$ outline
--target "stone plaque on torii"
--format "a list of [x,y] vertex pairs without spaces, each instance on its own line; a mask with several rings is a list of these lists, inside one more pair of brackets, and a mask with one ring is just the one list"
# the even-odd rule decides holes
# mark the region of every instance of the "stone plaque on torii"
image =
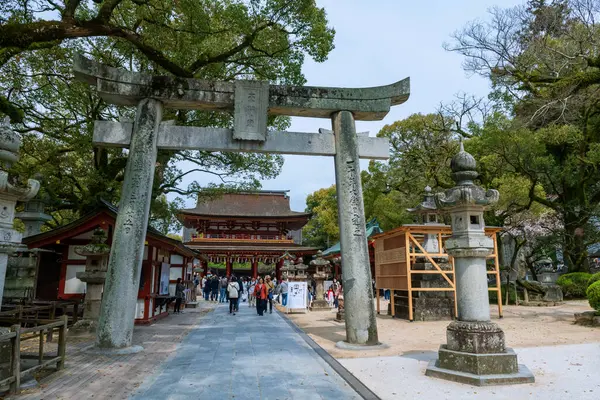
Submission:
[[[130,147],[114,235],[97,334],[97,347],[110,349],[131,346],[136,299],[139,283],[157,149],[247,152],[325,156],[334,156],[342,257],[344,264],[342,281],[346,306],[346,332],[348,344],[376,345],[378,340],[370,272],[360,174],[359,159],[389,159],[389,141],[384,138],[374,138],[356,133],[355,120],[382,120],[393,105],[403,104],[409,97],[409,78],[387,86],[355,89],[280,85],[270,85],[266,82],[252,81],[220,82],[151,75],[115,69],[76,55],[74,69],[77,78],[96,87],[99,95],[108,103],[127,106],[138,106],[134,123],[122,122],[95,121],[93,145],[109,147]],[[234,112],[234,129],[174,126],[171,122],[162,122],[162,108]],[[267,131],[267,114],[331,119],[333,129],[312,133]]]

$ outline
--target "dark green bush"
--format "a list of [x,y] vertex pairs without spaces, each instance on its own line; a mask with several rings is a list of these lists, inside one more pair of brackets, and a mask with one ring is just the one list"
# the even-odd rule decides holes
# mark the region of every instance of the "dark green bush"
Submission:
[[562,275],[558,278],[557,283],[561,288],[565,297],[576,298],[585,298],[588,285],[588,282],[592,275],[588,273],[582,272],[576,272],[572,273],[569,273]]
[[587,298],[591,307],[595,309],[598,312],[600,312],[600,281],[596,281],[588,287],[586,292]]
[[594,283],[598,281],[600,281],[600,272],[596,272],[598,273],[593,274],[588,281],[588,287]]

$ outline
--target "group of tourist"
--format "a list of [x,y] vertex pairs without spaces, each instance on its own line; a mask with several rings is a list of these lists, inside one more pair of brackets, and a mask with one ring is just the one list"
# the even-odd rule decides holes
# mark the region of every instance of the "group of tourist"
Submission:
[[[206,301],[218,302],[222,303],[229,302],[230,314],[235,315],[239,310],[239,304],[247,302],[249,307],[256,307],[257,315],[262,316],[267,312],[272,313],[274,300],[286,308],[288,300],[288,283],[286,279],[280,281],[267,275],[255,278],[247,277],[239,278],[233,275],[226,277],[209,272],[205,277],[196,277],[194,281],[198,292],[200,292]],[[341,282],[334,278],[332,283],[325,290],[324,296],[331,307],[337,308],[339,304],[339,299],[342,294],[342,287]],[[316,297],[316,287],[315,282],[308,281],[308,306]]]
[[235,315],[239,310],[239,306],[240,302],[248,302],[248,307],[256,307],[258,316],[263,316],[268,309],[269,313],[273,313],[273,301],[279,300],[283,306],[287,306],[288,284],[285,278],[278,283],[276,279],[268,276],[254,278],[246,277],[238,278],[232,274],[230,277],[216,275],[209,272],[205,277],[195,279],[196,290],[201,292],[205,301],[220,302],[229,302],[229,306],[230,314]]

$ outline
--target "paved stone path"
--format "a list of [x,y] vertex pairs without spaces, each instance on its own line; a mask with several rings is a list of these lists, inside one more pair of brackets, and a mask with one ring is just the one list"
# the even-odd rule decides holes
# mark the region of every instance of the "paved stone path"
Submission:
[[[86,337],[69,338],[67,342],[67,353],[66,368],[43,379],[38,390],[24,391],[21,395],[8,397],[7,399],[30,400],[59,400],[74,399],[78,400],[95,399],[127,399],[130,394],[137,390],[147,377],[156,372],[158,366],[167,361],[170,355],[176,352],[179,344],[188,333],[197,326],[203,315],[215,306],[213,303],[200,302],[199,308],[185,310],[183,314],[171,315],[150,326],[135,326],[133,344],[144,346],[144,351],[135,354],[106,356],[87,353],[80,350],[93,344],[93,336]],[[48,345],[48,354],[52,351],[56,352],[56,336],[54,342]]]
[[161,399],[243,400],[286,399],[360,399],[359,395],[331,368],[277,312],[259,317],[255,310],[242,303],[236,316],[229,315],[227,306],[222,305],[206,316],[186,337],[177,350],[163,365],[156,375],[148,378],[134,395],[134,399],[144,400]]

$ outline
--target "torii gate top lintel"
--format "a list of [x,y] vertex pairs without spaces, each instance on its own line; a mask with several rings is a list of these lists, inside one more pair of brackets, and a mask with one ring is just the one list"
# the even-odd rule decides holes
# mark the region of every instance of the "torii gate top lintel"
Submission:
[[[162,102],[166,108],[234,111],[236,82],[213,81],[167,76],[155,76],[148,74],[128,71],[107,66],[88,59],[81,55],[75,55],[74,74],[80,80],[96,86],[99,94],[104,100],[112,104],[134,106],[143,98],[153,98]],[[366,88],[343,88],[279,85],[269,85],[265,82],[250,81],[268,88],[268,114],[320,118],[331,118],[332,113],[343,110],[352,112],[355,120],[381,120],[386,116],[392,106],[401,104],[408,100],[410,93],[410,77],[389,85]]]

